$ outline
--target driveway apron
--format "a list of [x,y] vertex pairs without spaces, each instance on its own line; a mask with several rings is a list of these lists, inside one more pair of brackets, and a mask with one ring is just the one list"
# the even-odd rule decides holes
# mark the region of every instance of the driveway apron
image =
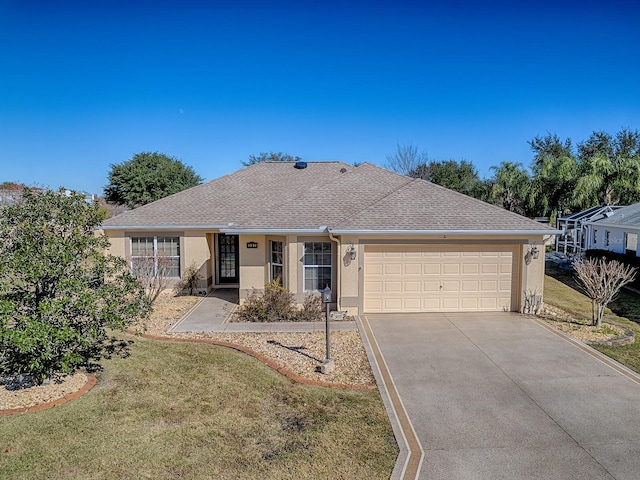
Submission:
[[616,370],[587,349],[549,330],[532,318],[515,314],[484,314],[369,315],[364,318],[369,324],[425,455],[417,478],[434,480],[439,479],[640,479],[640,377],[623,368]]

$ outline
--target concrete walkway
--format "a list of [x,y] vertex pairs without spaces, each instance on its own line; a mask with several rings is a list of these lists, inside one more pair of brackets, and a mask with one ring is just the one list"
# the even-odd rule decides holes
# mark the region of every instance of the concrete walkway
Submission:
[[[275,322],[269,323],[229,322],[230,318],[238,305],[238,294],[237,289],[219,289],[212,292],[204,298],[180,320],[170,328],[169,332],[181,333],[186,332],[222,332],[226,333],[235,332],[312,332],[325,330],[325,322]],[[352,321],[334,321],[329,323],[331,331],[352,331],[357,330],[356,323]]]
[[446,479],[556,479],[560,480],[607,479],[640,479],[640,376],[593,350],[554,331],[538,320],[520,314],[494,314],[370,315],[361,319],[369,344],[381,353],[375,363],[380,387],[402,450],[393,478]]

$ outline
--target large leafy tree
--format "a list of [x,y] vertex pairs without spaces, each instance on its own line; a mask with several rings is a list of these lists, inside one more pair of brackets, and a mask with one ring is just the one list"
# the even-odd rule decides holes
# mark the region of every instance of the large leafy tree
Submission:
[[478,172],[472,163],[465,160],[458,161],[451,159],[452,160],[434,161],[430,162],[428,168],[430,174],[429,181],[442,186],[473,197],[480,197],[482,183],[479,177]]
[[500,206],[507,210],[518,213],[523,215],[527,213],[527,194],[528,196],[531,181],[528,172],[524,169],[520,163],[506,162],[506,161],[497,166],[492,167],[494,175],[489,184],[488,200],[496,205]]
[[203,180],[194,170],[177,159],[158,152],[143,152],[134,155],[131,159],[120,164],[112,164],[108,177],[109,184],[105,187],[104,192],[107,201],[118,205],[125,205],[131,209],[154,201],[200,184]]
[[102,215],[97,204],[88,205],[82,195],[48,191],[39,193],[25,188],[22,203],[4,207],[0,219],[0,375],[30,375],[37,384],[47,377],[70,373],[80,367],[96,368],[103,355],[117,346],[107,329],[122,330],[147,313],[149,307],[139,282],[130,274],[127,263],[121,259],[104,253],[109,243],[105,236],[96,234],[95,229],[101,223]]
[[262,152],[257,155],[250,155],[248,161],[242,161],[243,166],[250,166],[258,163],[267,161],[274,162],[278,161],[287,162],[296,162],[301,160],[301,157],[297,156],[293,156],[285,153],[279,152]]
[[529,194],[529,203],[532,211],[535,215],[546,216],[553,216],[558,211],[567,212],[571,210],[573,206],[572,193],[576,183],[578,171],[577,159],[573,152],[571,139],[562,140],[556,135],[548,134],[543,137],[538,136],[528,143],[535,154],[531,164],[532,179]]
[[604,132],[593,132],[588,140],[578,145],[579,176],[573,192],[574,201],[579,208],[587,208],[600,204],[631,204],[640,201],[640,132],[623,129],[614,137]]

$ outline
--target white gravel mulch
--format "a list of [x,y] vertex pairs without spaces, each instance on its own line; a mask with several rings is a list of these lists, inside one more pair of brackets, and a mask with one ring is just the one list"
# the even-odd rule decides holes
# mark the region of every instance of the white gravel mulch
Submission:
[[36,386],[15,390],[6,388],[3,382],[0,382],[0,410],[7,410],[34,406],[40,404],[52,402],[61,398],[82,388],[87,383],[87,376],[83,373],[79,372],[72,375],[65,376],[58,381],[52,381],[47,385]]
[[[358,331],[340,332],[331,332],[331,356],[335,363],[335,370],[325,375],[317,371],[325,356],[325,332],[290,333],[166,333],[167,329],[179,320],[200,301],[202,297],[192,296],[176,296],[171,292],[165,292],[157,299],[152,316],[145,323],[144,332],[152,335],[179,338],[210,339],[233,343],[250,349],[272,360],[279,365],[296,374],[311,380],[359,386],[375,385],[375,381]],[[52,382],[48,385],[36,386],[18,390],[9,390],[0,384],[0,410],[28,407],[53,401],[80,389],[85,385],[87,378],[82,372],[63,378],[61,382]]]
[[605,341],[624,336],[626,333],[624,329],[614,325],[602,323],[615,333],[606,332],[591,325],[589,321],[577,319],[568,313],[558,308],[551,305],[545,304],[540,316],[549,324],[576,339],[583,342]]

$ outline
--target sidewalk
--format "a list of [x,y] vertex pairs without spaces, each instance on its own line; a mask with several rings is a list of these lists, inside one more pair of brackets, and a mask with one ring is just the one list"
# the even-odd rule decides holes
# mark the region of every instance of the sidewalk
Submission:
[[[231,289],[219,289],[212,292],[204,298],[180,320],[167,331],[174,333],[198,332],[312,332],[325,330],[325,322],[302,322],[240,323],[228,322],[231,315],[238,306],[237,290]],[[356,331],[357,327],[355,321],[331,321],[330,326],[331,331]]]

